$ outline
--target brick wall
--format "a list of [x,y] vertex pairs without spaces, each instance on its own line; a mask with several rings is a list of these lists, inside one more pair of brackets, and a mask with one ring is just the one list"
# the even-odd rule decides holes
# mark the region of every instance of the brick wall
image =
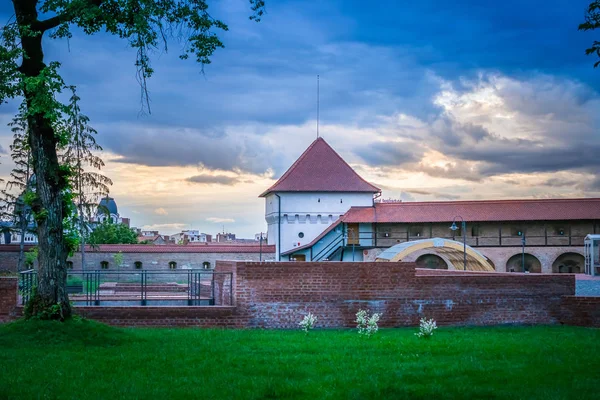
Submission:
[[[187,246],[180,252],[160,246],[153,247],[162,251],[157,252],[137,251],[122,251],[123,264],[117,269],[124,271],[135,269],[135,262],[140,260],[145,270],[169,270],[169,263],[173,261],[177,263],[177,269],[203,269],[205,261],[209,263],[211,268],[214,268],[218,260],[258,261],[261,256],[258,251],[238,252],[211,252],[201,251],[202,247],[198,245],[198,252],[190,252],[195,249],[193,245]],[[109,269],[116,270],[114,257],[117,252],[92,250],[85,253],[87,270],[101,269],[101,262],[106,260],[109,264]],[[0,272],[5,271],[16,272],[18,262],[19,246],[13,245],[0,245]],[[73,262],[73,272],[81,271],[81,253],[77,252],[68,259]],[[266,247],[262,255],[263,260],[275,260],[275,253]],[[26,246],[24,250],[29,251],[32,246]],[[143,249],[150,245],[138,245]]]
[[242,327],[243,320],[235,312],[235,307],[223,306],[159,307],[87,307],[76,307],[76,313],[87,318],[97,320],[115,326],[182,327],[186,326],[209,327],[227,327],[231,328]]
[[235,301],[238,315],[247,319],[247,325],[251,327],[286,328],[295,328],[302,314],[312,311],[319,319],[319,325],[329,327],[353,327],[356,312],[363,307],[383,314],[381,326],[399,326],[416,325],[421,317],[435,318],[440,325],[486,325],[512,323],[529,324],[559,322],[562,295],[574,295],[575,277],[571,275],[495,274],[479,274],[417,275],[413,263],[305,263],[301,262],[283,263],[219,262],[216,270],[233,270],[236,276]]
[[572,325],[595,327],[600,327],[600,297],[566,296],[562,298],[562,304],[561,323]]
[[[216,292],[224,306],[187,307],[76,307],[77,312],[85,317],[120,326],[179,326],[295,328],[304,313],[311,312],[318,316],[318,327],[354,327],[355,314],[360,308],[382,313],[381,326],[415,326],[422,317],[433,318],[441,325],[549,324],[560,323],[589,326],[600,326],[600,297],[575,297],[575,275],[508,274],[414,269],[416,265],[409,263],[326,262],[322,263],[265,263],[224,261],[217,264],[217,272],[233,272],[233,304],[229,305],[229,292],[221,287]],[[6,315],[14,309],[17,299],[17,278],[0,278],[0,313]]]
[[18,281],[16,277],[0,277],[0,321],[3,320],[8,319],[15,310],[17,303],[17,299]]

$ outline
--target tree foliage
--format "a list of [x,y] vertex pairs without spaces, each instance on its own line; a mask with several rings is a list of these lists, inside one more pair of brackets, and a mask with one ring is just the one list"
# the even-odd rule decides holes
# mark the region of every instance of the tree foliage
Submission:
[[[585,18],[585,22],[579,25],[579,30],[586,31],[591,30],[600,29],[600,0],[594,0],[588,7],[586,11]],[[585,50],[587,55],[595,54],[600,58],[600,41],[594,41],[591,47]],[[600,64],[600,59],[594,63],[594,67],[598,67]]]
[[[168,42],[174,40],[181,44],[180,58],[194,57],[201,65],[208,64],[214,51],[224,45],[215,32],[227,30],[227,25],[210,14],[207,0],[12,0],[16,16],[0,29],[0,103],[16,98],[21,99],[28,130],[28,144],[31,151],[33,169],[36,176],[36,191],[28,200],[38,227],[39,252],[38,265],[38,286],[32,314],[57,316],[61,319],[69,317],[71,312],[66,289],[67,269],[66,258],[76,244],[65,227],[71,224],[73,212],[72,167],[59,163],[58,150],[69,141],[69,130],[60,129],[61,118],[69,107],[58,100],[58,95],[67,87],[59,73],[60,63],[56,60],[48,61],[44,59],[43,38],[47,32],[48,39],[70,38],[72,27],[78,27],[84,33],[90,35],[102,32],[126,40],[135,51],[135,66],[141,89],[143,107],[149,110],[147,80],[152,74],[151,57],[154,50],[166,51]],[[264,0],[249,0],[252,12],[250,18],[259,21],[264,11]]]
[[28,143],[28,127],[22,109],[9,125],[13,133],[13,143],[10,145],[11,155],[14,165],[2,194],[5,208],[5,219],[10,223],[10,231],[19,233],[20,237],[19,243],[20,247],[19,255],[17,263],[17,270],[20,271],[24,269],[25,263],[24,246],[26,233],[32,233],[35,231],[32,227],[32,210],[25,202],[26,192],[32,190],[32,176],[33,170],[31,152]]
[[89,236],[89,242],[93,247],[101,244],[137,244],[137,233],[132,229],[123,224],[112,222],[109,217],[96,226]]

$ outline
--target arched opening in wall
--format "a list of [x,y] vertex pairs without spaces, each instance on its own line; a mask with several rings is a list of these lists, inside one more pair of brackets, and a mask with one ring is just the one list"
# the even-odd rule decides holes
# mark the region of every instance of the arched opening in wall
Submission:
[[101,269],[108,269],[109,267],[109,262],[107,261],[101,261],[100,263]]
[[203,269],[210,269],[211,267],[211,263],[207,261],[205,261],[204,263],[203,261],[202,267],[203,265]]
[[[525,253],[524,258],[524,262],[525,272],[534,273],[541,273],[541,263],[538,258],[528,253]],[[523,254],[515,254],[507,260],[506,269],[507,272],[523,272]]]
[[72,261],[68,261],[66,262],[67,268],[68,269],[73,269],[73,263]]
[[169,269],[176,269],[177,267],[177,263],[175,261],[171,261],[170,263],[169,261]]
[[570,252],[559,255],[552,265],[552,273],[584,273],[585,258],[581,254]]
[[435,254],[425,254],[420,256],[416,259],[416,263],[418,268],[441,269],[448,269],[448,265],[444,259],[439,256]]
[[135,269],[142,269],[143,263],[140,261],[135,261],[134,263]]

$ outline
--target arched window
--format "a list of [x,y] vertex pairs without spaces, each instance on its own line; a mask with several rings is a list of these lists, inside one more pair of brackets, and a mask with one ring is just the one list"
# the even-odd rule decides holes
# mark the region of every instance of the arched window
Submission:
[[211,263],[207,261],[204,261],[202,265],[204,269],[210,269],[211,267]]
[[66,263],[67,269],[73,269],[73,262],[71,261],[67,261]]
[[169,261],[169,269],[176,269],[177,267],[177,263],[175,261],[171,261],[170,263]]
[[109,269],[109,262],[107,261],[101,261],[100,264],[101,265],[101,269]]
[[136,261],[134,262],[135,268],[136,269],[142,269],[143,264],[142,263],[141,261]]

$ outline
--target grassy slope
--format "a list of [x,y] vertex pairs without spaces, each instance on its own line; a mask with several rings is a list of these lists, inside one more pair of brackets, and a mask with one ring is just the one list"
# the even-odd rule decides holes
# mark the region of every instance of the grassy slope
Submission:
[[0,327],[0,398],[120,398],[161,399],[190,397],[208,399],[229,398],[328,398],[351,399],[380,398],[460,398],[587,399],[598,398],[600,379],[600,330],[570,327],[447,328],[438,330],[431,340],[422,340],[414,336],[415,329],[386,329],[370,339],[361,338],[353,331],[313,331],[308,336],[296,331],[165,329],[116,329],[88,321],[64,323],[20,322]]

